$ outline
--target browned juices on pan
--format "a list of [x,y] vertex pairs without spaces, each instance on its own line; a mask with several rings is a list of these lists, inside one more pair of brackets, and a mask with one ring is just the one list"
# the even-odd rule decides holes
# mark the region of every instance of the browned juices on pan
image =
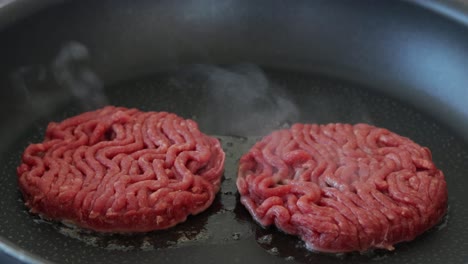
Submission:
[[104,232],[141,232],[168,228],[184,221],[188,215],[199,213],[209,207],[219,189],[221,177],[223,172],[225,156],[219,141],[200,132],[196,123],[166,112],[143,112],[136,109],[109,106],[98,110],[81,114],[58,123],[49,123],[44,142],[29,145],[24,152],[21,165],[17,169],[19,185],[27,205],[32,211],[50,219],[73,223],[81,227]]
[[240,160],[237,183],[242,202],[257,222],[264,226],[274,225],[286,233],[297,235],[306,242],[307,247],[312,250],[327,252],[365,251],[374,248],[380,248],[392,250],[395,243],[412,240],[438,223],[447,211],[447,189],[443,173],[433,164],[430,150],[385,129],[363,124],[331,124],[323,125],[295,124],[291,128],[275,131],[253,146]]

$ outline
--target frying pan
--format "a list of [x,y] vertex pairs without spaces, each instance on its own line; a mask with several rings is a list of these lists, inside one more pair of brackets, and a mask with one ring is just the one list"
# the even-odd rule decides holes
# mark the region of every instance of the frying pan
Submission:
[[[461,1],[352,1],[238,1],[226,0],[178,1],[130,1],[118,0],[88,1],[65,1],[5,0],[0,2],[0,114],[2,125],[0,137],[0,262],[27,263],[308,263],[468,263],[468,161],[468,14],[468,3]],[[284,234],[273,228],[264,229],[258,226],[239,203],[235,185],[237,160],[257,139],[274,129],[288,126],[295,122],[326,123],[331,122],[368,123],[387,128],[431,148],[436,165],[445,172],[449,193],[449,212],[443,223],[411,242],[398,244],[393,252],[374,251],[363,254],[328,255],[308,252],[297,238]],[[15,170],[23,150],[29,143],[41,141],[47,124],[107,104],[111,104],[157,111],[165,110],[196,120],[204,132],[219,137],[227,156],[225,172],[221,190],[212,206],[206,211],[169,230],[132,235],[101,235],[45,221],[27,212],[17,188]]]

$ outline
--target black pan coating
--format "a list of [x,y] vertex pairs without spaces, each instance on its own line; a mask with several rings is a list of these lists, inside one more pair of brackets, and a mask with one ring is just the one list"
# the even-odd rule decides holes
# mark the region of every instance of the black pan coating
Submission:
[[[220,193],[212,206],[204,213],[189,218],[186,222],[170,230],[134,235],[99,235],[78,230],[55,223],[51,224],[27,213],[16,185],[15,167],[24,147],[30,142],[41,141],[45,126],[49,120],[60,120],[84,110],[79,101],[72,101],[39,120],[11,143],[8,153],[2,160],[0,195],[0,205],[3,209],[0,219],[1,235],[21,247],[48,260],[59,263],[152,263],[156,260],[160,263],[220,263],[237,263],[257,261],[261,263],[355,263],[372,262],[378,259],[382,263],[439,263],[447,259],[452,263],[463,263],[468,257],[466,240],[468,229],[465,223],[468,217],[468,195],[463,186],[468,186],[468,165],[465,161],[468,156],[466,143],[445,127],[414,108],[388,96],[376,93],[354,84],[313,75],[270,70],[265,73],[274,94],[287,90],[282,96],[298,106],[297,115],[277,124],[274,120],[267,120],[256,129],[249,130],[244,134],[231,135],[225,130],[238,116],[206,124],[204,114],[213,111],[221,111],[220,106],[205,100],[212,97],[210,76],[196,66],[173,73],[155,75],[121,83],[104,90],[110,104],[139,108],[143,110],[170,111],[199,122],[203,130],[221,139],[227,158],[224,179]],[[364,122],[387,128],[410,138],[432,150],[436,165],[445,172],[449,190],[449,213],[443,224],[411,242],[397,245],[394,252],[375,251],[362,255],[357,253],[338,256],[313,253],[307,251],[300,240],[292,236],[286,235],[273,228],[265,229],[258,226],[239,202],[235,181],[238,158],[266,131],[290,125],[295,122],[310,122],[315,123],[344,122],[351,123]],[[246,119],[246,114],[240,108],[239,115]],[[264,115],[273,115],[275,109]],[[240,81],[231,81],[238,85]]]
[[[468,26],[463,1],[455,1],[461,8],[454,12],[442,0],[414,1],[381,0],[377,6],[373,0],[346,1],[336,0],[271,1],[233,0],[170,1],[86,0],[75,1],[55,0],[19,0],[0,7],[0,169],[0,263],[7,254],[17,258],[16,262],[38,262],[38,257],[60,263],[110,262],[207,263],[289,263],[300,262],[327,263],[356,263],[380,261],[386,263],[463,263],[468,261],[467,198],[468,89]],[[273,129],[287,126],[296,121],[325,123],[330,122],[365,122],[388,128],[432,149],[435,162],[446,174],[449,191],[449,213],[445,223],[412,242],[399,245],[392,253],[375,252],[364,256],[353,254],[339,257],[306,252],[297,239],[270,229],[265,230],[258,227],[239,204],[234,185],[237,158],[261,136]],[[228,156],[222,191],[213,205],[208,211],[169,231],[129,237],[116,236],[98,237],[54,224],[49,224],[27,213],[17,188],[15,170],[24,147],[31,142],[41,141],[45,126],[51,120],[57,121],[105,103],[134,107],[144,110],[168,110],[198,121],[205,132],[220,137]],[[64,62],[58,58],[74,59],[70,69],[83,89],[69,89],[72,83],[59,74]],[[267,68],[267,92],[251,93],[250,87],[266,87],[258,68],[244,62]],[[52,2],[61,3],[32,15],[27,15]],[[227,71],[207,65],[231,65]],[[104,86],[103,94],[94,92]],[[230,81],[215,76],[226,75]],[[90,94],[80,94],[90,87]],[[197,63],[206,65],[188,66]]]

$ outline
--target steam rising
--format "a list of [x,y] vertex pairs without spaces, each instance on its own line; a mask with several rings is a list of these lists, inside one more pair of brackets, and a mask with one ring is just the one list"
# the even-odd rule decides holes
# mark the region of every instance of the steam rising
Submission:
[[[177,105],[178,109],[166,109],[159,105],[149,105],[149,110],[156,109],[177,111],[184,108],[183,101],[187,99],[192,100],[189,107],[185,107],[197,120],[202,128],[215,128],[216,134],[222,135],[255,136],[264,135],[272,130],[289,126],[293,121],[297,121],[299,113],[298,108],[287,95],[287,91],[269,79],[267,75],[257,65],[243,64],[224,68],[206,65],[198,65],[190,68],[195,71],[195,75],[204,79],[200,84],[199,80],[190,84],[199,86],[192,90],[184,86],[183,93],[180,97],[174,96],[173,102],[163,102],[163,105]],[[41,65],[22,67],[12,75],[13,84],[23,94],[22,98],[31,112],[30,117],[50,114],[64,104],[70,102],[70,98],[84,110],[96,109],[110,104],[104,92],[103,83],[91,66],[92,58],[87,47],[77,42],[69,42],[64,45],[52,59],[49,67]],[[133,91],[129,91],[128,95],[131,100]],[[161,93],[171,93],[170,89]],[[158,101],[150,100],[150,104]],[[141,107],[138,103],[133,107]],[[165,87],[158,87],[157,89],[165,89]],[[130,100],[131,104],[136,103]]]
[[201,66],[200,70],[207,75],[207,85],[210,91],[208,103],[204,108],[203,117],[200,123],[210,126],[221,127],[220,130],[223,134],[240,135],[244,136],[251,135],[262,135],[274,129],[284,126],[288,126],[291,120],[295,120],[298,114],[298,110],[296,106],[286,95],[283,89],[269,80],[265,73],[259,67],[252,65],[239,65],[228,69],[210,66]]
[[78,103],[82,110],[87,110],[101,107],[107,104],[108,101],[103,92],[103,86],[101,81],[93,71],[88,62],[90,57],[87,48],[81,44],[76,42],[73,42],[65,44],[50,61],[50,63],[31,64],[21,66],[14,70],[10,75],[10,83],[12,86],[11,102],[17,109],[14,115],[9,114],[3,117],[4,122],[9,129],[0,132],[1,138],[13,138],[17,135],[10,131],[23,131],[32,122],[40,117],[51,115],[59,108],[70,103],[70,99]]
[[103,86],[101,81],[98,77],[87,64],[89,57],[89,51],[85,46],[77,42],[71,42],[62,47],[52,65],[52,71],[57,83],[71,92],[72,96],[78,100],[83,108],[87,110],[101,107],[108,104],[108,101],[103,92]]

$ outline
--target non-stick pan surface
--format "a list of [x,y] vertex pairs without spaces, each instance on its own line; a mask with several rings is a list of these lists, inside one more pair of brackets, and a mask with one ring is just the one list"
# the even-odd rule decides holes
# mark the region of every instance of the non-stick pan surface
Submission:
[[[173,61],[165,68],[149,59],[154,67],[144,71],[152,74],[141,74],[140,61],[128,61],[126,57],[113,58],[117,49],[98,49],[114,42],[102,38],[91,28],[87,34],[78,26],[78,15],[85,5],[78,4],[72,8],[51,10],[37,25],[32,19],[1,36],[7,36],[1,50],[3,58],[12,64],[0,66],[4,71],[1,81],[7,88],[2,91],[2,149],[0,161],[0,233],[3,251],[24,262],[47,261],[63,263],[357,263],[466,263],[468,259],[468,194],[465,190],[468,186],[468,143],[463,131],[468,121],[462,118],[465,108],[457,104],[464,99],[450,97],[436,98],[438,90],[430,90],[448,75],[442,68],[438,78],[428,75],[432,68],[414,68],[413,72],[422,71],[435,83],[420,86],[420,76],[406,83],[404,74],[397,75],[389,57],[381,57],[387,64],[387,79],[380,73],[365,76],[373,70],[364,59],[356,64],[357,72],[342,66],[320,68],[318,62],[295,61],[267,63],[284,52],[294,58],[294,51],[279,51],[270,46],[264,46],[272,57],[252,56],[250,61],[237,57],[223,57],[227,45],[206,51],[195,43],[188,49],[185,37],[179,37],[179,48],[189,50],[190,54],[177,54],[181,57],[158,57],[162,62]],[[445,172],[449,193],[449,212],[441,224],[411,242],[398,244],[393,252],[376,251],[363,254],[326,255],[307,251],[300,240],[272,228],[264,229],[258,226],[239,202],[235,184],[238,158],[262,136],[275,129],[287,127],[296,122],[321,123],[337,122],[356,123],[363,122],[387,128],[430,148],[436,165]],[[226,153],[226,166],[221,189],[212,206],[206,211],[169,230],[132,235],[101,235],[45,221],[27,212],[17,187],[15,170],[23,150],[29,143],[41,141],[47,124],[108,104],[138,108],[142,110],[169,111],[197,121],[203,131],[219,138]],[[465,94],[459,85],[465,78],[452,72],[452,79],[447,89],[462,98]],[[69,32],[58,24],[53,35],[47,33],[57,21],[48,17],[54,13],[60,20],[70,15]],[[116,11],[123,20],[131,8],[116,0]],[[45,48],[42,52],[18,41],[27,37],[37,41],[30,46]],[[395,3],[394,11],[409,12],[414,7]],[[233,28],[236,37],[254,38],[248,32]],[[191,56],[194,51],[212,53],[201,59]],[[163,2],[159,8],[175,12],[175,6]],[[110,74],[112,69],[118,72],[126,67],[128,71],[120,76]],[[444,43],[453,45],[450,33],[446,33]],[[263,9],[270,19],[277,9]],[[243,18],[259,22],[248,11]],[[184,20],[170,13],[164,19]],[[333,10],[345,11],[343,4],[336,4]],[[128,65],[114,65],[114,60],[127,61]],[[441,20],[437,30],[451,24]],[[228,10],[240,8],[225,1]],[[289,12],[304,9],[291,5]],[[463,58],[466,54],[462,48],[457,55]],[[387,85],[398,83],[402,85],[392,89]],[[191,22],[197,22],[195,8]],[[361,41],[355,38],[355,47],[360,47]],[[114,47],[123,47],[128,44],[114,43]],[[276,8],[282,7],[280,2],[272,2]],[[434,18],[422,10],[424,18]],[[233,52],[242,57],[238,46]],[[432,108],[443,106],[438,112]],[[15,52],[4,52],[7,47]],[[314,64],[307,70],[306,63]],[[227,41],[221,35],[219,42]],[[140,42],[136,33],[134,41]],[[422,47],[433,45],[421,43]],[[133,56],[139,52],[132,49]]]
[[[149,263],[156,261],[164,263],[178,263],[261,262],[278,263],[288,261],[323,263],[353,263],[372,262],[378,259],[383,263],[398,263],[410,261],[417,263],[440,263],[448,259],[453,263],[461,263],[468,258],[466,239],[468,232],[466,226],[468,197],[464,187],[468,185],[467,147],[464,141],[430,117],[395,99],[346,82],[324,79],[323,77],[277,71],[266,71],[264,77],[269,79],[268,97],[249,97],[237,92],[247,85],[259,85],[259,69],[244,65],[226,69],[197,66],[181,72],[147,77],[125,82],[107,89],[104,94],[110,104],[139,108],[143,110],[170,111],[199,122],[203,130],[218,137],[222,142],[227,158],[224,179],[220,193],[212,206],[204,213],[191,217],[184,223],[170,230],[130,236],[116,235],[100,235],[88,233],[58,224],[47,223],[39,218],[28,214],[16,185],[15,168],[24,147],[30,142],[40,141],[48,120],[60,120],[83,111],[80,101],[73,101],[37,121],[16,138],[2,161],[1,207],[4,208],[0,222],[2,235],[20,247],[49,260],[61,263]],[[448,217],[441,225],[412,242],[398,245],[395,251],[389,253],[378,251],[363,255],[355,254],[339,256],[332,256],[308,252],[297,238],[283,234],[274,228],[263,229],[256,224],[238,200],[235,184],[237,162],[241,154],[249,149],[258,137],[271,130],[287,126],[294,122],[326,123],[331,122],[368,123],[384,127],[411,138],[433,150],[435,163],[446,173],[450,196]],[[260,103],[262,112],[257,118],[253,111]],[[230,100],[234,105],[221,105],[218,100]],[[293,104],[282,106],[278,98],[282,98]],[[213,89],[227,89],[222,93],[213,95]],[[226,129],[238,131],[235,135],[230,135]],[[281,111],[290,111],[289,116],[282,116]],[[292,107],[295,109],[284,109],[280,107]],[[220,111],[222,115],[212,115]]]

